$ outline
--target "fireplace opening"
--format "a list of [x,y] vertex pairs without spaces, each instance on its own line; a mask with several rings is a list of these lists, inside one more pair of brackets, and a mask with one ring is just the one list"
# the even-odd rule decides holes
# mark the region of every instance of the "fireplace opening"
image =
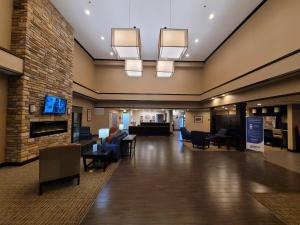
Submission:
[[68,131],[68,121],[40,121],[38,122],[31,122],[30,125],[30,138],[45,136],[62,133],[64,133]]

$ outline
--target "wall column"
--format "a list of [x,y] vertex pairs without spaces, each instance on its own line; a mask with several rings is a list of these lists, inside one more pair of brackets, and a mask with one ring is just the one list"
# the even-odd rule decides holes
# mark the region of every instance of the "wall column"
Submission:
[[245,151],[246,149],[246,103],[240,103],[236,105],[236,112],[237,120],[239,124],[239,132],[240,140],[237,148],[241,151]]
[[215,123],[216,124],[215,120],[216,120],[215,116],[216,114],[216,110],[213,109],[215,108],[210,108],[210,132],[211,134],[215,134],[217,131],[216,132],[216,127]]

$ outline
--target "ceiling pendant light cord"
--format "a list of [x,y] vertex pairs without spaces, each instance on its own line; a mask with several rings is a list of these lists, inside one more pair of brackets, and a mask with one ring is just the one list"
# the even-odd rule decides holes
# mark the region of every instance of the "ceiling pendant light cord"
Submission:
[[129,0],[129,29],[131,26],[131,0]]
[[170,12],[169,16],[170,14],[169,21],[170,19],[169,24],[171,29],[172,25],[172,0],[168,1],[170,2],[169,8]]

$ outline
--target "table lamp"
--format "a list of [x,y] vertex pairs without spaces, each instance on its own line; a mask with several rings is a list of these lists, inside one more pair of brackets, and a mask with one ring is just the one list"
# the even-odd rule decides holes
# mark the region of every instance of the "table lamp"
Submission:
[[101,128],[100,130],[99,128],[98,135],[99,133],[99,138],[103,139],[102,140],[108,137],[109,135],[109,128]]
[[123,130],[124,128],[124,124],[119,124],[119,130]]

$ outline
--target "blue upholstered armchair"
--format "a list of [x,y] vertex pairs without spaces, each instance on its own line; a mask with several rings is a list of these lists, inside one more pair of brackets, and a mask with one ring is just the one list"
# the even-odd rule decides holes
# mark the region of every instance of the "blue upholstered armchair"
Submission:
[[190,131],[188,131],[185,127],[181,127],[183,128],[180,128],[181,135],[183,140],[191,140],[191,135]]
[[91,139],[92,137],[92,135],[90,131],[90,127],[80,127],[79,135],[79,139],[81,140],[86,139]]
[[206,132],[196,131],[192,131],[191,134],[191,140],[193,147],[202,148],[202,149],[209,148],[210,146],[210,134]]

